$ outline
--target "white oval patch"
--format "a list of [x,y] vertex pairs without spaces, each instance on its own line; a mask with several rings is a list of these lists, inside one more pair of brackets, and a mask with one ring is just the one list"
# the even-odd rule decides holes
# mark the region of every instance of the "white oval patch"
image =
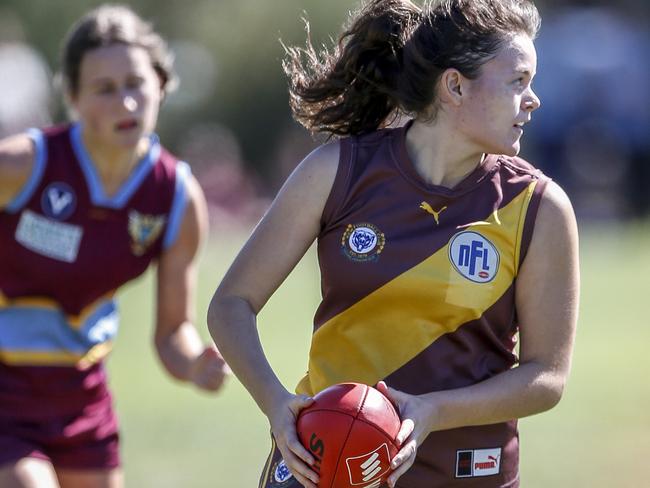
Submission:
[[500,257],[496,247],[487,239],[479,233],[472,231],[465,231],[457,234],[452,238],[449,247],[449,258],[455,268],[463,277],[477,283],[484,283],[492,281],[498,272]]

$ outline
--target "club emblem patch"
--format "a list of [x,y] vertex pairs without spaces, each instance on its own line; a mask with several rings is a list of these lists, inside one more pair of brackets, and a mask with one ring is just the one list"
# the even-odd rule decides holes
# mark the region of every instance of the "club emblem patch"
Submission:
[[341,248],[343,253],[352,260],[360,262],[375,261],[384,249],[386,241],[384,233],[380,231],[377,227],[369,223],[361,223],[359,224],[349,224],[343,234],[341,241]]
[[53,182],[46,187],[41,196],[41,205],[44,215],[55,220],[62,221],[71,216],[76,207],[76,196],[73,189],[67,184],[62,182]]
[[131,240],[131,244],[132,252],[137,256],[143,255],[147,250],[156,240],[160,235],[166,221],[165,215],[154,216],[154,215],[142,214],[134,210],[129,211],[128,229]]
[[288,485],[293,476],[282,458],[272,466],[270,477],[269,475],[270,486],[280,488]]

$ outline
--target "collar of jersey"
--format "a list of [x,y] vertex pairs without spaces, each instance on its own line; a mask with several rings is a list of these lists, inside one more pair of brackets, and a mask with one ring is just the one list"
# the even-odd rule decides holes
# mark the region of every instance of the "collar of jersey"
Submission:
[[150,140],[149,149],[143,158],[139,161],[126,180],[110,198],[105,192],[95,166],[83,142],[81,131],[82,127],[79,122],[71,126],[71,143],[80,165],[88,186],[91,201],[96,206],[118,209],[123,208],[151,170],[160,156],[160,148],[159,139],[156,134],[150,134]]
[[498,157],[488,153],[480,164],[457,184],[451,188],[439,185],[430,184],[424,181],[415,168],[406,148],[406,137],[408,129],[412,126],[414,120],[409,120],[405,125],[393,130],[391,135],[390,148],[393,159],[398,169],[405,178],[421,190],[429,194],[448,196],[460,196],[476,189],[483,180],[491,175],[498,170]]

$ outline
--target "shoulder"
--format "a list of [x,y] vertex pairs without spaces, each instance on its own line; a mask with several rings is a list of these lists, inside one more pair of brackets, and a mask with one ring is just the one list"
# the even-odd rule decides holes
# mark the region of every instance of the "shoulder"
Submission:
[[537,220],[539,224],[554,226],[561,224],[565,224],[575,222],[575,217],[572,205],[568,196],[562,188],[551,179],[547,184],[541,199]]
[[305,196],[309,195],[309,200],[320,200],[326,198],[330,191],[335,181],[339,166],[340,152],[340,141],[334,141],[318,147],[304,158],[298,165],[289,177],[281,191],[285,191],[290,190],[297,191]]
[[541,254],[549,255],[550,248],[555,252],[563,248],[563,243],[577,243],[578,237],[578,232],[575,214],[569,198],[562,188],[553,181],[549,181],[546,186],[542,195],[534,226],[531,247],[539,249]]
[[0,208],[10,203],[13,198],[18,194],[20,190],[27,182],[32,171],[34,164],[36,150],[35,145],[31,137],[26,133],[24,133],[0,140]]
[[30,165],[34,159],[35,151],[33,140],[27,133],[23,133],[0,140],[0,163],[1,167],[8,167],[23,168]]
[[320,146],[314,150],[303,159],[294,172],[300,174],[301,177],[310,179],[319,178],[329,178],[333,179],[338,169],[340,156],[340,141],[334,141]]

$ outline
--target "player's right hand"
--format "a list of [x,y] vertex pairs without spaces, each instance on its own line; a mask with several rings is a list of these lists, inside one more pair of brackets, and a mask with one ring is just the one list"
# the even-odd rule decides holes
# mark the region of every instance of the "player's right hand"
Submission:
[[286,397],[275,405],[273,409],[267,414],[270,422],[272,434],[287,466],[296,479],[306,488],[316,488],[320,477],[311,467],[316,460],[301,443],[296,432],[296,424],[299,412],[313,403],[313,399],[304,395],[295,395],[288,393]]

